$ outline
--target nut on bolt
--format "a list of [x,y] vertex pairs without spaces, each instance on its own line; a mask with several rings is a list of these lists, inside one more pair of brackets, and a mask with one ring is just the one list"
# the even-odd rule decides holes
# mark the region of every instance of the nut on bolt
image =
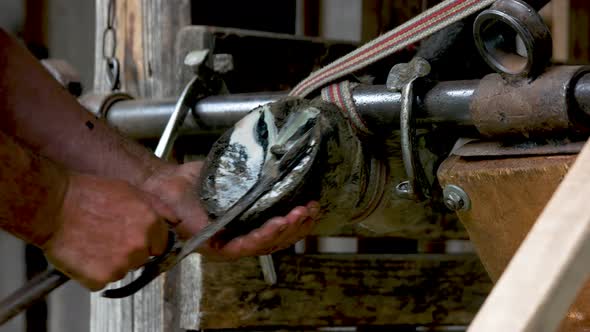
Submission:
[[447,207],[448,208],[453,211],[468,211],[471,207],[471,202],[469,197],[467,193],[461,188],[455,185],[447,185],[443,190],[443,196],[444,202]]

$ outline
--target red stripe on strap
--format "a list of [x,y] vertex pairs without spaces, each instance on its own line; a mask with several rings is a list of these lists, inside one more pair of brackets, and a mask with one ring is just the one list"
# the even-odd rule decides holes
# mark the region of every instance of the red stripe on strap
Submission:
[[[347,59],[346,58],[340,63],[334,63],[334,65],[326,67],[311,76],[292,91],[291,95],[299,95],[306,91],[309,87],[326,78],[335,79],[329,77],[337,71],[343,71],[373,57],[377,52],[382,52],[385,47],[389,48],[394,47],[410,39],[414,36],[448,18],[461,12],[455,9],[459,6],[472,0],[458,0],[443,7],[429,15],[415,22],[411,25],[396,33],[361,51]],[[463,11],[479,4],[476,1],[462,8]],[[392,41],[409,32],[411,33],[407,36],[394,42],[393,44],[389,45]],[[426,22],[430,23],[416,30],[416,28]],[[383,54],[387,55],[387,51]]]
[[[345,70],[361,62],[366,58],[370,57],[381,50],[384,46],[391,47],[396,45],[429,28],[433,25],[456,13],[454,10],[451,14],[444,16],[448,12],[467,0],[460,0],[444,8],[421,20],[401,31],[360,52],[343,62],[332,67],[326,67],[324,72],[318,72],[316,76],[305,82],[292,93],[295,95],[299,94],[301,90],[305,89],[309,86],[326,77],[336,71]],[[397,41],[391,45],[386,45],[393,40],[409,31],[412,33],[404,39]],[[438,19],[423,27],[414,31],[410,31],[426,21],[428,21],[436,16]],[[443,15],[443,17],[437,17]]]

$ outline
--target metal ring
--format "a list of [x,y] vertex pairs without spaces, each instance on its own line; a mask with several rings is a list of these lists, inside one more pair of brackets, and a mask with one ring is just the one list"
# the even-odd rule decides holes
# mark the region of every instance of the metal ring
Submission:
[[93,114],[97,117],[106,120],[108,116],[108,112],[114,104],[123,101],[135,99],[130,95],[125,93],[117,92],[114,93],[106,94],[91,94],[83,95],[79,100],[80,104],[82,104],[89,112]]
[[541,73],[549,63],[552,55],[552,42],[551,33],[539,14],[526,3],[520,0],[499,0],[489,9],[481,13],[475,20],[473,32],[476,46],[481,55],[488,65],[497,72],[509,78],[534,78]]

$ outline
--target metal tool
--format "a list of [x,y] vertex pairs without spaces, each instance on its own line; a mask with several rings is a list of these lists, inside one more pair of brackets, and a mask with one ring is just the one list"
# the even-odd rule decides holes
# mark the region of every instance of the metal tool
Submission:
[[268,192],[298,164],[315,143],[311,138],[313,129],[318,131],[318,127],[314,127],[299,137],[295,137],[284,147],[287,149],[285,154],[281,156],[274,155],[264,166],[261,177],[256,184],[243,196],[220,218],[207,226],[196,235],[185,243],[175,242],[165,254],[156,258],[145,265],[140,277],[129,284],[120,288],[107,290],[101,294],[106,298],[121,298],[131,295],[148,284],[158,276],[172,268],[185,257],[194,252],[203,244],[218,232],[240,216],[256,203],[258,199]]

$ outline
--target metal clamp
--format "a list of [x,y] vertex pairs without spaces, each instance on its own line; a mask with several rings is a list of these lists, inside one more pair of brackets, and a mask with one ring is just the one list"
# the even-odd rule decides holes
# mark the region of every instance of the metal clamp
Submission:
[[473,31],[475,43],[479,52],[488,65],[497,72],[510,79],[520,79],[524,78],[535,79],[548,65],[552,56],[552,40],[550,31],[540,15],[530,6],[526,2],[519,0],[499,0],[489,9],[478,15],[474,23]]
[[429,196],[429,186],[423,169],[420,162],[416,141],[416,136],[415,115],[413,111],[414,95],[414,84],[417,79],[427,76],[431,70],[430,64],[425,60],[419,57],[415,57],[410,63],[397,64],[390,71],[387,81],[387,88],[394,91],[401,91],[401,103],[400,122],[402,155],[404,166],[408,180],[404,181],[397,185],[396,190],[397,195],[403,198],[415,200],[423,200]]

